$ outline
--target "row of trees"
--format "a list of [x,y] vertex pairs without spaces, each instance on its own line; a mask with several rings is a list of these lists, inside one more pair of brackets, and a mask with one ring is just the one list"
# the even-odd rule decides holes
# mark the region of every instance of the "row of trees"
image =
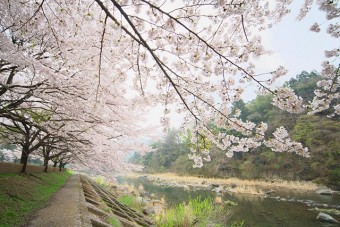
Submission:
[[[2,137],[6,143],[15,143],[21,145],[23,169],[29,155],[37,151],[46,157],[45,164],[51,157],[65,155],[92,168],[99,168],[106,171],[108,166],[118,170],[124,167],[124,151],[140,149],[131,145],[141,132],[137,123],[143,120],[140,113],[134,110],[139,106],[164,104],[164,117],[160,120],[164,127],[168,127],[170,109],[176,104],[176,111],[186,115],[184,127],[195,125],[192,143],[193,160],[199,168],[205,159],[209,160],[208,150],[196,143],[204,137],[216,144],[230,157],[236,152],[248,151],[264,144],[274,150],[294,152],[305,157],[309,155],[308,150],[299,143],[292,141],[284,128],[275,129],[272,140],[264,141],[267,125],[263,123],[257,124],[240,119],[238,114],[232,114],[230,107],[239,100],[245,88],[251,84],[256,84],[260,90],[273,94],[273,103],[280,108],[298,114],[306,110],[302,100],[289,87],[275,90],[270,87],[275,80],[287,73],[283,66],[278,66],[270,72],[257,72],[255,59],[269,52],[262,46],[259,33],[275,24],[288,14],[291,1],[258,1],[254,2],[221,0],[205,1],[198,0],[188,1],[126,0],[75,0],[31,0],[23,1],[9,0],[0,2],[0,68],[1,82],[0,95],[1,101],[0,112]],[[308,106],[313,113],[328,110],[331,117],[339,114],[340,106],[333,101],[339,98],[339,79],[338,48],[327,52],[328,61],[323,62],[322,79],[318,84],[316,95]],[[313,5],[326,14],[327,24],[326,32],[334,38],[339,38],[339,27],[336,20],[339,16],[339,5],[333,1],[322,0]],[[232,137],[225,133],[215,134],[208,126],[211,121],[216,125],[240,132]],[[311,8],[312,1],[306,0],[297,19],[302,20]],[[312,28],[315,32],[324,28],[316,23]]]
[[[104,69],[99,75],[94,72],[99,58],[97,47],[93,47],[92,52],[88,48],[90,44],[86,41],[83,46],[79,46],[79,36],[73,44],[69,34],[65,34],[60,13],[63,7],[53,4],[58,2],[36,1],[1,1],[0,6],[0,100],[0,130],[1,144],[14,144],[21,148],[21,156],[20,161],[23,165],[22,171],[25,171],[28,158],[32,154],[38,155],[43,158],[46,172],[49,160],[61,166],[71,162],[76,166],[80,165],[101,171],[123,170],[124,156],[132,147],[136,149],[135,143],[139,134],[138,117],[140,115],[130,100],[125,98],[124,87],[119,79],[123,75],[116,75],[108,78],[104,76]],[[64,2],[66,9],[71,11],[76,10],[77,4],[69,4]],[[77,23],[69,18],[64,17],[64,22]],[[79,23],[86,17],[79,15]],[[126,138],[131,135],[135,136],[135,140]],[[79,49],[86,49],[87,53],[81,53]],[[79,54],[84,54],[84,58],[79,59]],[[87,31],[82,32],[84,38]],[[99,36],[96,41],[101,42]]]
[[[171,171],[181,174],[203,175],[209,177],[235,177],[252,179],[257,178],[265,178],[269,179],[278,178],[292,180],[313,180],[317,179],[322,182],[334,187],[340,187],[340,170],[338,164],[340,161],[340,142],[338,139],[340,135],[340,124],[338,120],[327,118],[328,113],[326,112],[315,115],[310,115],[304,114],[300,115],[290,114],[279,109],[271,104],[272,97],[269,95],[258,95],[255,99],[245,104],[242,100],[235,103],[233,110],[241,109],[242,113],[240,117],[244,120],[250,120],[254,122],[261,122],[266,120],[271,127],[267,128],[269,132],[274,130],[284,123],[292,137],[310,149],[310,158],[306,159],[295,154],[285,153],[274,153],[265,146],[253,149],[248,153],[238,152],[230,159],[225,159],[222,151],[217,147],[211,144],[208,146],[211,151],[212,160],[201,168],[192,169],[192,163],[187,157],[190,153],[190,131],[186,132],[175,130],[169,131],[165,138],[161,141],[156,142],[152,144],[154,151],[142,156],[135,154],[131,159],[132,162],[145,166],[145,171],[152,172],[158,172]],[[308,73],[303,71],[296,79],[292,79],[284,85],[294,88],[295,92],[304,97],[311,100],[310,93],[317,81],[321,79],[320,75],[315,72]],[[211,128],[216,130],[216,132],[227,130],[224,128],[211,125]],[[235,131],[228,133],[235,134]]]
[[[72,86],[64,86],[55,82],[53,85],[51,78],[45,79],[38,79],[43,76],[38,74],[35,70],[34,65],[29,65],[19,66],[1,59],[0,71],[2,80],[0,94],[0,109],[1,127],[0,132],[3,143],[14,144],[22,148],[20,162],[23,166],[22,171],[25,171],[29,155],[34,154],[41,156],[44,161],[45,171],[47,171],[49,161],[54,162],[55,167],[59,162],[59,166],[63,166],[71,161],[81,162],[85,164],[90,160],[96,160],[94,149],[100,149],[99,145],[108,149],[112,152],[112,140],[118,139],[126,135],[124,128],[133,125],[133,123],[119,128],[117,132],[114,129],[114,120],[120,118],[119,124],[122,124],[128,112],[123,105],[119,104],[119,112],[117,109],[110,111],[116,115],[107,116],[111,113],[100,114],[96,111],[108,111],[98,103],[90,102],[89,97],[83,90],[86,84],[82,84],[82,87]],[[115,101],[112,99],[110,104],[105,104],[114,106]],[[39,61],[39,59],[32,58],[32,61]],[[99,140],[103,144],[98,144],[96,140]],[[17,45],[15,42],[11,45]],[[109,131],[106,134],[105,129]],[[104,140],[107,140],[106,145]],[[121,151],[124,151],[123,146]]]

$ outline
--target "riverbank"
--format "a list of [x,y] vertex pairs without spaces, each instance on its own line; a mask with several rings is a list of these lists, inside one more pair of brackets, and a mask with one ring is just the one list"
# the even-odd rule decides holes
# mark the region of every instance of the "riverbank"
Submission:
[[[246,226],[270,227],[273,226],[337,226],[337,223],[331,224],[319,217],[323,212],[330,215],[339,222],[339,214],[340,208],[339,204],[340,194],[315,183],[311,182],[271,181],[260,181],[242,180],[233,178],[229,179],[203,178],[198,177],[178,176],[172,173],[162,174],[133,174],[119,178],[119,184],[134,191],[144,191],[144,195],[154,195],[159,198],[164,198],[167,204],[171,206],[184,202],[187,203],[192,198],[213,198],[216,204],[225,204],[231,201],[235,204],[229,223],[237,222],[244,219]],[[320,193],[320,188],[325,188],[324,193]]]
[[130,173],[126,175],[126,177],[133,178],[144,178],[155,182],[155,184],[167,186],[178,187],[182,187],[190,189],[195,188],[205,188],[210,187],[219,188],[223,188],[230,192],[251,194],[256,195],[264,195],[270,193],[271,190],[280,189],[288,190],[309,191],[316,191],[320,186],[312,182],[302,181],[295,181],[273,180],[269,181],[259,180],[246,180],[234,178],[223,179],[219,178],[210,178],[187,176],[180,176],[173,173],[151,174]]

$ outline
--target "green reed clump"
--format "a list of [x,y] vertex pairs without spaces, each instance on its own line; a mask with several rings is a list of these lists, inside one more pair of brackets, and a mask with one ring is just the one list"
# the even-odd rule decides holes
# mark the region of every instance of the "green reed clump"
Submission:
[[143,208],[143,204],[139,202],[138,202],[136,197],[131,195],[122,195],[118,196],[117,200],[121,203],[132,209],[133,209],[139,212],[142,212]]
[[183,202],[172,208],[167,209],[164,213],[156,217],[156,226],[168,227],[181,226],[207,226],[208,224],[211,226],[226,226],[220,224],[224,224],[226,220],[225,217],[227,217],[229,213],[229,208],[224,206],[215,206],[212,198],[209,197],[205,199],[199,197],[195,199],[190,199],[187,204]]
[[114,217],[112,216],[113,217],[109,217],[108,222],[109,222],[111,226],[116,227],[120,227],[121,225],[119,221]]

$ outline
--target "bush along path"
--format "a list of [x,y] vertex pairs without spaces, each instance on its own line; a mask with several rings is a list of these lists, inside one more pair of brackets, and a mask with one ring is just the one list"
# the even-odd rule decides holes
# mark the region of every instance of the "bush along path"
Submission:
[[26,227],[25,221],[32,218],[32,214],[40,208],[43,207],[54,193],[65,184],[71,175],[71,172],[54,172],[56,173],[15,174],[0,174],[0,227],[11,226],[18,226],[25,225]]

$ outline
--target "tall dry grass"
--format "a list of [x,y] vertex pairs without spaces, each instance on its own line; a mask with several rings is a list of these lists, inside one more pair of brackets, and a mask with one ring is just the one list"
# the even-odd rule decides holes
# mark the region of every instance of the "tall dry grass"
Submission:
[[222,179],[220,178],[202,178],[190,176],[180,176],[173,173],[151,174],[141,174],[133,173],[128,175],[128,177],[138,177],[144,175],[148,176],[148,178],[152,180],[169,181],[180,184],[202,185],[202,182],[206,182],[208,184],[217,184],[223,186],[232,186],[230,190],[240,193],[247,193],[251,192],[251,194],[261,194],[264,192],[260,189],[279,188],[293,190],[308,191],[312,191],[318,188],[317,184],[312,182],[302,181],[295,181],[275,180],[271,181],[259,180],[247,180],[235,178]]

